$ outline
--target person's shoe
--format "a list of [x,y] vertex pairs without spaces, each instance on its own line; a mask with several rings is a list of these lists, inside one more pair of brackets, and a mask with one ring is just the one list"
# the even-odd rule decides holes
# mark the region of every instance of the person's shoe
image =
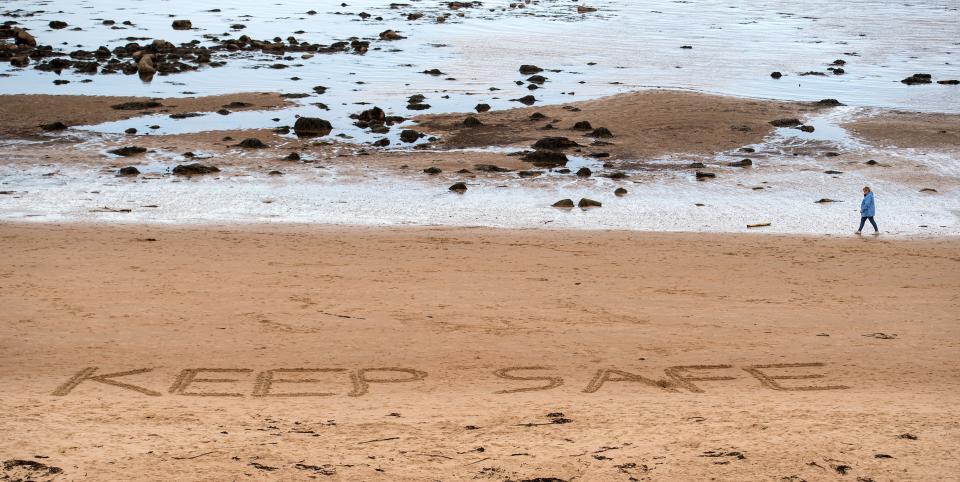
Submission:
[[861,235],[862,234],[861,231],[857,231],[853,234],[857,235]]

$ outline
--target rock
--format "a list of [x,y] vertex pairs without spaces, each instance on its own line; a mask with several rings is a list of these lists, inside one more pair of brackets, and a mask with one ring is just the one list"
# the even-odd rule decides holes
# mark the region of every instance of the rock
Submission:
[[573,208],[574,206],[574,202],[570,199],[563,199],[556,202],[552,205],[553,207],[562,208]]
[[727,165],[733,167],[749,167],[753,165],[753,163],[751,159],[741,159],[743,160],[728,163]]
[[611,155],[607,152],[593,152],[589,154],[590,157],[599,158],[607,158]]
[[843,172],[841,171],[832,170],[828,170],[823,172],[826,174],[832,175],[836,175],[843,174]]
[[195,117],[199,117],[205,115],[201,113],[192,112],[188,113],[181,113],[171,114],[168,118],[175,119],[183,119]]
[[816,101],[816,105],[833,107],[838,106],[842,106],[846,105],[836,99],[830,98],[826,98],[828,99],[823,99],[817,102]]
[[919,190],[919,192],[928,193],[937,193],[938,191],[932,188],[923,188]]
[[442,173],[442,170],[436,167],[430,167],[423,170],[424,173],[432,175],[436,175]]
[[870,165],[872,166],[880,164],[875,160],[872,160],[872,159],[865,162],[866,165]]
[[131,128],[133,127],[129,128],[124,131],[127,134],[131,134],[129,135],[135,134],[138,132],[136,128]]
[[378,122],[383,123],[385,120],[385,112],[378,107],[373,107],[373,108],[363,111],[358,115],[357,115],[356,119],[363,122]]
[[14,39],[15,45],[25,45],[29,47],[37,47],[37,41],[30,33],[23,29],[19,28],[14,28]]
[[593,128],[590,122],[586,121],[580,121],[575,123],[572,129],[577,130],[582,130],[586,131],[588,130],[592,130]]
[[589,135],[590,137],[601,138],[610,138],[614,136],[608,128],[604,127],[600,127],[593,130]]
[[621,197],[626,195],[629,192],[624,188],[620,187],[615,190],[614,193],[617,197]]
[[522,158],[526,161],[533,163],[534,166],[541,167],[552,167],[563,166],[567,164],[568,158],[562,152],[537,150],[525,154]]
[[579,146],[579,144],[565,137],[545,137],[535,142],[532,147],[538,150],[563,150],[565,149]]
[[475,110],[479,113],[488,112],[491,108],[492,107],[488,104],[482,103],[475,105]]
[[10,65],[14,67],[27,67],[29,64],[29,57],[25,56],[19,56],[15,57],[10,57]]
[[509,169],[490,164],[475,164],[474,169],[480,172],[510,172],[511,170]]
[[415,142],[419,139],[425,135],[413,130],[406,129],[401,132],[400,136],[400,140],[406,143],[411,143]]
[[174,20],[172,23],[172,28],[176,30],[187,30],[192,28],[192,21],[183,19],[181,20]]
[[127,146],[107,151],[108,153],[120,156],[126,157],[141,154],[146,152],[148,150],[146,148],[135,146]]
[[584,209],[594,207],[601,207],[603,203],[587,198],[581,198],[577,206]]
[[406,37],[399,35],[396,31],[387,29],[379,34],[379,38],[382,40],[392,41],[406,38]]
[[611,173],[606,176],[612,179],[623,179],[629,177],[625,172],[620,171],[616,171],[616,172]]
[[457,182],[449,187],[449,190],[455,192],[463,194],[467,189],[467,187],[465,183],[461,182]]
[[272,170],[268,172],[268,175],[273,176],[282,176],[283,174],[281,171],[277,170]]
[[822,198],[817,201],[814,202],[817,203],[827,203],[840,202],[835,200],[827,198]]
[[295,152],[294,152],[292,153],[291,153],[287,156],[284,159],[288,161],[301,161],[301,157],[299,153]]
[[119,168],[118,173],[120,176],[136,176],[140,174],[140,171],[136,167],[130,166]]
[[524,75],[530,75],[539,73],[543,71],[543,69],[538,67],[534,65],[528,65],[524,64],[519,68],[519,72]]
[[932,75],[928,74],[917,73],[900,81],[907,85],[929,84],[932,83]]
[[803,124],[797,119],[795,118],[783,118],[768,122],[772,125],[776,127],[795,127]]
[[808,125],[802,125],[797,128],[803,132],[810,133],[815,131],[815,130],[814,126]]
[[529,116],[529,120],[533,121],[537,121],[545,119],[546,117],[545,115],[539,112],[535,112]]
[[133,102],[129,102],[113,105],[110,107],[116,110],[143,110],[161,107],[163,106],[160,102],[152,101],[135,101]]
[[41,129],[45,131],[59,131],[67,129],[67,126],[63,123],[58,121],[52,123],[46,124],[41,126]]
[[577,12],[581,14],[589,13],[598,11],[597,10],[597,8],[583,5],[578,5],[577,8]]
[[478,127],[483,125],[483,124],[480,120],[473,116],[468,116],[462,123],[464,126],[469,127]]
[[312,117],[301,117],[296,120],[293,129],[295,133],[298,137],[320,137],[328,135],[332,130],[332,126],[330,122],[323,119]]
[[149,78],[156,74],[157,70],[156,66],[154,62],[152,54],[145,54],[140,57],[137,63],[137,71],[141,78]]
[[528,95],[515,99],[510,99],[510,101],[520,102],[521,103],[525,105],[532,105],[537,101],[535,97],[532,95]]
[[390,145],[390,140],[387,138],[382,138],[372,143],[375,147],[386,147]]
[[696,169],[701,169],[705,167],[705,164],[701,162],[693,162],[686,166],[687,168]]
[[775,71],[770,74],[770,76],[774,79],[779,79],[782,77],[782,73],[778,71]]
[[715,174],[710,172],[696,171],[695,176],[697,180],[702,180],[710,178],[715,178],[716,176]]
[[518,171],[517,175],[521,178],[528,178],[537,177],[541,175],[542,175],[542,171]]
[[239,147],[253,149],[259,149],[269,147],[257,138],[247,138],[240,142],[237,146]]
[[49,27],[52,29],[62,29],[67,27],[68,25],[66,22],[53,20],[55,21],[49,21]]
[[206,165],[198,163],[194,163],[188,164],[177,165],[172,172],[176,175],[183,175],[187,176],[198,175],[220,172],[220,171],[217,167],[210,165]]
[[937,81],[938,84],[945,85],[960,85],[960,80],[954,79],[946,79],[948,80],[943,80]]
[[592,175],[592,171],[589,168],[585,167],[581,167],[575,174],[579,177],[589,177]]
[[757,223],[753,224],[747,224],[746,227],[749,228],[754,228],[767,227],[771,226],[771,223]]
[[533,75],[526,80],[531,83],[541,85],[546,82],[547,79],[544,76],[540,75]]
[[444,75],[444,73],[438,69],[435,68],[433,69],[424,70],[422,73],[434,76],[437,76]]
[[754,148],[750,147],[742,147],[738,150],[741,152],[748,153],[752,153],[756,152]]
[[176,48],[171,42],[161,39],[154,39],[148,48],[148,49],[154,52],[162,52],[172,50]]
[[421,103],[426,100],[425,96],[421,94],[415,94],[408,97],[408,103],[413,104],[417,104]]

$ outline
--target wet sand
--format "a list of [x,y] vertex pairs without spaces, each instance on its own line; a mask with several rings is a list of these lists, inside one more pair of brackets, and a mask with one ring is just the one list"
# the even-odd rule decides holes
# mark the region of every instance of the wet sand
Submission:
[[894,147],[922,149],[932,148],[950,150],[956,152],[960,147],[960,116],[953,114],[938,114],[893,111],[881,113],[875,116],[861,118],[842,126],[871,143],[881,147]]
[[[29,460],[62,469],[62,479],[201,480],[205,479],[364,480],[525,480],[553,477],[563,480],[943,480],[960,471],[954,451],[960,442],[958,325],[960,248],[953,238],[916,239],[852,238],[462,229],[392,229],[210,226],[204,229],[0,223],[0,306],[1,426],[0,450],[3,460]],[[46,479],[50,469],[11,464],[2,474]]]
[[[463,126],[465,114],[426,116],[418,118],[423,129],[442,138],[440,145],[447,148],[481,147],[492,145],[523,145],[527,147],[538,139],[549,136],[566,136],[588,147],[595,140],[611,143],[590,148],[594,152],[609,152],[613,158],[648,158],[673,154],[708,155],[759,142],[775,128],[769,122],[784,118],[798,118],[824,108],[815,104],[746,99],[680,91],[654,90],[617,95],[591,101],[513,109],[472,115],[486,125],[473,128]],[[613,133],[613,138],[590,138],[593,128],[606,127]],[[574,130],[574,125],[581,121],[589,122],[592,129]],[[533,113],[542,113],[546,118],[538,121],[529,119]],[[554,128],[545,130],[547,124]]]
[[[0,115],[4,120],[0,130],[0,137],[31,137],[42,131],[41,126],[60,121],[68,127],[95,124],[132,118],[147,114],[184,114],[200,112],[213,112],[226,108],[231,111],[274,109],[289,105],[289,101],[278,94],[262,92],[258,93],[241,93],[212,96],[165,98],[98,96],[44,95],[0,95]],[[112,106],[128,103],[158,101],[160,106],[149,108],[117,109]],[[238,105],[233,103],[242,103],[250,105]]]

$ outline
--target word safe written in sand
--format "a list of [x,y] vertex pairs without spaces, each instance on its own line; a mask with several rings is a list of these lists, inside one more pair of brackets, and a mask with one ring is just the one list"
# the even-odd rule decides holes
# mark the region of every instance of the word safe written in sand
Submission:
[[[172,395],[216,397],[320,397],[340,395],[359,397],[371,393],[371,387],[380,384],[403,384],[429,383],[427,372],[411,368],[384,367],[355,369],[337,368],[277,368],[258,371],[245,368],[190,368],[181,370],[166,391]],[[727,364],[670,366],[663,370],[663,375],[654,377],[611,367],[598,368],[580,391],[584,393],[597,393],[609,384],[630,384],[645,389],[669,393],[703,393],[705,382],[723,382],[745,377],[758,381],[756,386],[781,391],[843,390],[850,387],[820,382],[816,385],[804,380],[823,379],[823,363],[779,363],[735,367]],[[85,367],[51,392],[56,397],[107,386],[112,390],[134,391],[147,396],[162,396],[162,391],[135,383],[136,376],[154,372],[151,367],[102,374],[97,367]],[[499,369],[490,373],[490,381],[502,386],[493,393],[506,394],[557,389],[565,384],[565,379],[559,371],[544,366],[519,366]],[[296,387],[310,387],[300,391]]]

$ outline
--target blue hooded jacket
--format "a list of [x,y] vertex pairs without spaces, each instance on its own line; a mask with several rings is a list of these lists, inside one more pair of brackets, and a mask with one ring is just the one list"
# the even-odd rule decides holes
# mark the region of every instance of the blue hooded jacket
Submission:
[[863,198],[860,209],[861,211],[861,217],[871,217],[875,216],[875,210],[874,195],[872,191],[866,194]]

